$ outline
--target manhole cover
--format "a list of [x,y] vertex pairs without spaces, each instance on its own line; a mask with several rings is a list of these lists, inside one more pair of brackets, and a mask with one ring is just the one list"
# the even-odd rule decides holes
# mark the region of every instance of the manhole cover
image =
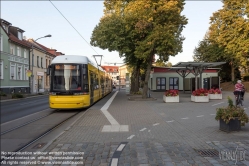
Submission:
[[219,157],[219,152],[217,150],[213,149],[195,149],[195,151],[203,157]]
[[45,146],[47,144],[45,143],[39,143],[35,145],[32,149],[39,149]]

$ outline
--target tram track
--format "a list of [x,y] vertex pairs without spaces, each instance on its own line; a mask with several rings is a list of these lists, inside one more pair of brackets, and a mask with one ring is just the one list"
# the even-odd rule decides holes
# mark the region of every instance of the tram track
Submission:
[[[39,140],[47,135],[57,128],[59,127],[74,117],[78,115],[81,111],[77,111],[76,113],[73,113],[73,115],[68,115],[68,116],[63,118],[63,120],[61,120],[45,131],[36,135],[35,137],[28,141],[21,143],[22,145],[21,147],[15,148],[15,150],[8,151],[4,150],[7,152],[10,152],[10,154],[3,156],[1,153],[1,162],[6,161],[10,160],[8,159],[14,156],[19,152],[21,152],[23,151],[35,143]],[[44,116],[30,121],[24,124],[1,133],[1,139],[3,138],[2,135],[5,136],[9,134],[11,134],[11,132],[17,132],[17,130],[29,125],[40,120],[45,119],[45,118],[58,113],[61,113],[57,111],[57,112],[49,114]],[[66,112],[61,112],[63,113],[61,114],[65,113]],[[70,111],[69,114],[72,114]],[[38,129],[34,131],[36,131],[39,129],[37,128]]]
[[32,123],[44,118],[49,116],[54,113],[58,111],[57,109],[56,111],[47,115],[41,116],[43,117],[36,118],[25,123],[12,128],[7,130],[3,132],[1,132],[0,136],[1,134],[1,136],[8,133],[18,129]]

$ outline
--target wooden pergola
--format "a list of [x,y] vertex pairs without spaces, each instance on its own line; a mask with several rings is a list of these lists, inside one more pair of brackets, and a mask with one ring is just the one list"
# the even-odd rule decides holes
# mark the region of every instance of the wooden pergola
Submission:
[[202,86],[202,74],[205,69],[214,67],[219,66],[226,63],[227,62],[180,62],[175,65],[174,65],[169,69],[171,70],[175,70],[182,78],[183,76],[183,90],[185,94],[185,77],[190,73],[192,73],[195,77],[195,90],[197,90],[197,76],[200,75],[200,80],[199,84],[201,88]]

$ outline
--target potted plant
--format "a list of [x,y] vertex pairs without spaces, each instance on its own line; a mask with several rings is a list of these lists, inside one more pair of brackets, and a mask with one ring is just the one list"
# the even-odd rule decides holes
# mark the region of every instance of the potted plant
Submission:
[[191,99],[191,101],[196,102],[209,102],[208,90],[206,89],[200,88],[202,89],[198,89],[192,92]]
[[163,98],[164,102],[167,102],[165,103],[170,102],[179,102],[179,91],[177,90],[168,90],[164,93]]
[[228,132],[233,131],[237,131],[241,130],[241,126],[245,126],[246,125],[244,124],[249,122],[249,118],[245,111],[242,107],[237,107],[233,105],[233,102],[231,98],[229,96],[228,99],[228,106],[224,108],[217,108],[216,116],[215,119],[220,121],[220,130]]
[[209,99],[222,99],[222,93],[220,89],[216,88],[216,89],[213,88],[208,91],[209,95]]

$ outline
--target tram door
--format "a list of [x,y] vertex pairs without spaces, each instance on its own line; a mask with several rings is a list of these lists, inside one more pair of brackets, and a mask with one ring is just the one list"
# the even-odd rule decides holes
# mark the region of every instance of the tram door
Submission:
[[92,105],[94,101],[94,75],[92,71],[90,71],[90,105]]

